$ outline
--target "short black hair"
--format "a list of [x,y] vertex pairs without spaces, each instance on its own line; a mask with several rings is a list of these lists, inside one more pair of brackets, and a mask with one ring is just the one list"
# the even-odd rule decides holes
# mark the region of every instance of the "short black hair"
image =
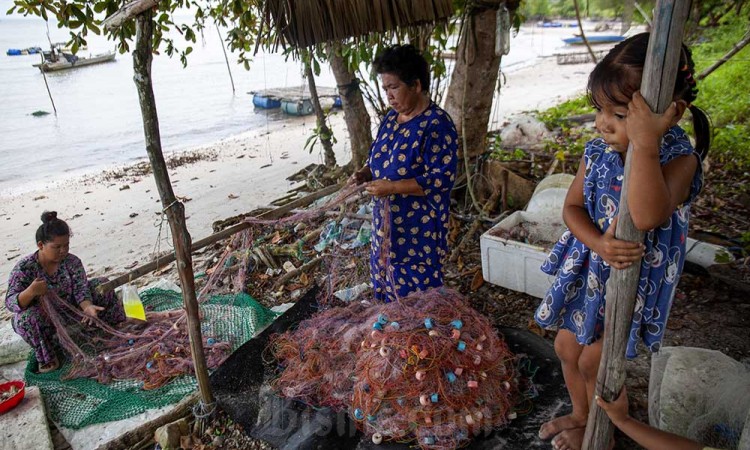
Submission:
[[57,212],[53,211],[45,211],[41,216],[42,223],[36,231],[36,243],[40,242],[44,243],[51,242],[55,238],[61,236],[70,236],[71,232],[69,227],[65,221],[57,218]]
[[429,91],[430,81],[430,74],[428,64],[426,60],[419,50],[409,43],[405,45],[396,45],[388,47],[379,53],[373,62],[374,71],[378,74],[382,74],[387,73],[396,75],[402,81],[409,86],[415,86],[416,80],[420,80],[422,91]]

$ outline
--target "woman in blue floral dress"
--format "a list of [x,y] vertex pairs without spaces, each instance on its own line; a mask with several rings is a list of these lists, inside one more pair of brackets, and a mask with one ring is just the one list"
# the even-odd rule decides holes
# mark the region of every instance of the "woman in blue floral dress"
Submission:
[[[604,328],[605,288],[612,267],[623,269],[640,262],[640,278],[626,356],[630,358],[636,357],[636,346],[642,340],[651,351],[658,351],[684,262],[690,205],[702,186],[701,159],[708,150],[710,136],[707,116],[691,103],[697,96],[693,74],[693,63],[688,49],[683,45],[672,103],[663,115],[653,113],[639,92],[649,35],[644,33],[630,38],[617,45],[595,68],[589,78],[588,95],[596,110],[596,127],[602,136],[587,143],[579,170],[568,192],[563,210],[563,217],[568,227],[542,267],[543,272],[557,276],[535,313],[535,319],[543,328],[558,328],[555,344],[573,407],[572,413],[546,422],[539,430],[540,439],[551,439],[555,449],[580,449],[599,368]],[[631,242],[615,239],[615,231],[626,156],[631,159],[628,205],[634,225],[645,232],[644,242]],[[695,150],[684,130],[676,125],[688,108],[691,113],[697,140]]]
[[121,304],[112,291],[104,296],[97,295],[95,288],[104,280],[98,279],[87,281],[85,270],[80,259],[69,253],[70,229],[65,222],[57,218],[56,212],[45,212],[42,216],[42,224],[36,231],[37,251],[19,260],[10,274],[7,294],[5,302],[7,309],[13,314],[12,325],[14,329],[33,349],[42,374],[59,368],[59,361],[57,356],[58,346],[55,335],[55,330],[39,302],[43,300],[44,295],[51,291],[63,300],[79,307],[85,316],[98,318],[113,325],[125,320],[125,315]]
[[374,62],[374,68],[379,75],[391,108],[381,123],[365,167],[352,176],[357,183],[367,182],[366,189],[374,198],[372,236],[370,266],[375,298],[382,301],[391,301],[414,292],[442,286],[442,264],[447,252],[447,237],[450,200],[450,193],[454,183],[457,160],[457,133],[451,117],[428,97],[429,76],[428,65],[420,53],[411,45],[388,47]]

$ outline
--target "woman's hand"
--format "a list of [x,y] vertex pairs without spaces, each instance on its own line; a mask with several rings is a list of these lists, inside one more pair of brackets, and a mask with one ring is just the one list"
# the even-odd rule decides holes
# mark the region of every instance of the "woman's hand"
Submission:
[[628,109],[626,125],[626,130],[629,141],[632,143],[634,149],[648,150],[649,149],[655,151],[657,156],[660,146],[662,137],[674,122],[678,114],[676,103],[672,102],[665,112],[661,114],[654,113],[639,92],[635,92],[631,100],[628,105]]
[[394,182],[388,180],[380,179],[367,183],[365,190],[370,194],[376,197],[381,197],[389,195],[396,193],[394,189]]
[[369,167],[370,166],[366,166],[361,169],[353,173],[347,181],[347,184],[352,185],[359,185],[372,180],[372,173]]
[[605,233],[603,233],[595,251],[612,267],[619,269],[624,269],[641,260],[644,254],[645,246],[641,243],[616,239],[615,233],[618,217],[616,217]]
[[104,310],[106,308],[99,306],[95,305],[89,301],[85,301],[81,303],[81,307],[82,311],[86,317],[82,318],[82,323],[87,325],[91,325],[94,323],[93,318],[97,318],[99,312]]
[[627,392],[624,385],[617,399],[611,402],[606,402],[598,395],[595,396],[595,400],[598,406],[604,410],[614,425],[618,426],[629,419]]
[[44,278],[38,276],[31,284],[28,288],[30,294],[34,297],[40,297],[46,294],[48,290],[47,284]]

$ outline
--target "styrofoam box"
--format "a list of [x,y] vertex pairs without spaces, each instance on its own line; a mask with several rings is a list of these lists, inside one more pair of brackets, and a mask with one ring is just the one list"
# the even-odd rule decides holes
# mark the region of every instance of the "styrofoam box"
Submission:
[[539,213],[533,213],[525,211],[517,211],[503,220],[494,227],[483,234],[480,239],[482,262],[483,277],[487,282],[517,291],[526,293],[535,297],[542,298],[554,280],[553,276],[548,275],[541,271],[540,267],[548,255],[550,249],[520,241],[512,240],[493,235],[500,229],[509,230],[523,223],[525,229],[529,231],[528,241],[533,242],[545,241],[552,243],[556,242],[565,230],[565,226],[559,214]]

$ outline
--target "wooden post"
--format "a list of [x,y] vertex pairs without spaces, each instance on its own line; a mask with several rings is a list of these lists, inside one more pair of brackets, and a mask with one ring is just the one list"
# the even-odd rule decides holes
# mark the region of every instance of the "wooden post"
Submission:
[[184,205],[176,199],[170,182],[168,171],[162,152],[158,119],[151,77],[153,22],[151,10],[147,10],[136,16],[136,46],[133,52],[134,68],[134,79],[138,93],[143,121],[147,152],[150,160],[162,204],[171,229],[186,312],[191,350],[194,366],[202,401],[206,405],[212,404],[214,400],[209,384],[207,367],[203,349],[198,306],[195,289],[191,255],[191,239],[186,226]]
[[[619,395],[625,380],[625,355],[639,282],[640,264],[635,264],[624,270],[611,269],[611,274],[606,286],[606,303],[604,341],[595,391],[606,401],[611,401]],[[643,97],[653,111],[663,113],[671,103],[676,79],[685,23],[688,17],[691,2],[682,0],[657,0],[654,25],[649,41],[641,87]],[[598,450],[608,448],[614,428],[605,412],[589,399],[591,405],[582,450]],[[645,234],[633,225],[628,205],[629,176],[632,158],[626,157],[616,233],[617,239],[642,242]],[[630,145],[627,154],[632,154]]]

